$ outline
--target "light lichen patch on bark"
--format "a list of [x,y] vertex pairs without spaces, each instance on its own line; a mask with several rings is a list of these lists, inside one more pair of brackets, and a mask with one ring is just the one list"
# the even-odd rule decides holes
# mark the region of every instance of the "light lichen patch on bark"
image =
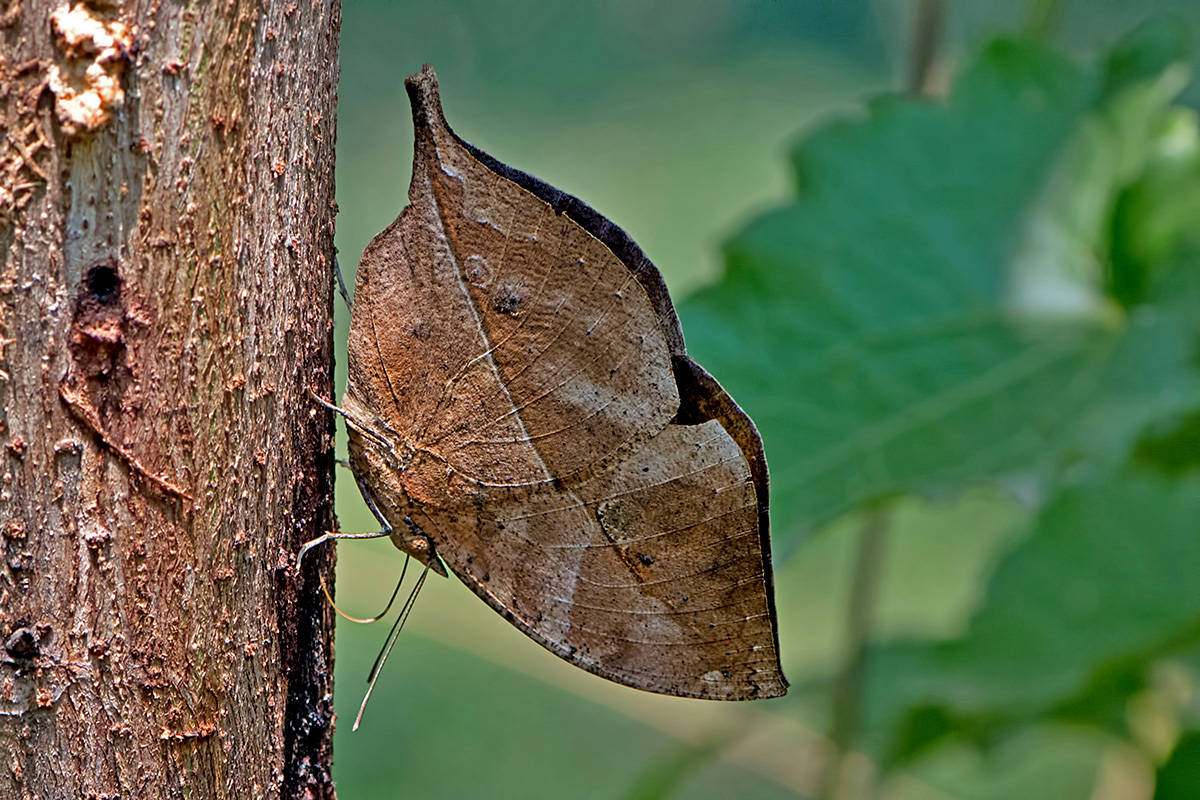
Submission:
[[48,85],[56,99],[56,110],[67,132],[74,133],[80,129],[93,130],[108,122],[113,108],[123,105],[125,96],[120,83],[126,56],[132,44],[134,29],[119,20],[107,21],[97,18],[85,4],[79,3],[72,7],[65,3],[53,12],[50,19],[56,46],[61,54],[58,63],[50,65],[48,71]]

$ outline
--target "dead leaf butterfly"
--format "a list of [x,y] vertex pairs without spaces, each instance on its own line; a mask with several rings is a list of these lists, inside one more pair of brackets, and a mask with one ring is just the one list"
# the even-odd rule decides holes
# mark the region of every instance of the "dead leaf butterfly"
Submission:
[[743,700],[781,696],[788,686],[780,667],[769,548],[767,467],[756,426],[714,379],[687,355],[679,321],[660,274],[627,234],[581,201],[506,165],[460,139],[444,120],[435,72],[429,66],[406,80],[415,125],[415,151],[408,207],[366,247],[359,265],[351,318],[348,386],[339,412],[347,419],[351,465],[364,497],[384,528],[375,534],[328,534],[316,540],[389,535],[399,548],[439,575],[448,569],[504,618],[558,657],[610,680],[653,692],[706,699]]

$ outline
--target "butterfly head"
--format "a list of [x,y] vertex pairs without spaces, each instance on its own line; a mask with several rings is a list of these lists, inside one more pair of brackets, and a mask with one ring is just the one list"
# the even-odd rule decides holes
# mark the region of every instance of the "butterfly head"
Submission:
[[444,565],[436,552],[433,542],[410,518],[406,517],[405,522],[408,528],[405,532],[395,528],[389,536],[395,548],[414,558],[423,565],[428,566],[430,570],[444,577],[448,575]]

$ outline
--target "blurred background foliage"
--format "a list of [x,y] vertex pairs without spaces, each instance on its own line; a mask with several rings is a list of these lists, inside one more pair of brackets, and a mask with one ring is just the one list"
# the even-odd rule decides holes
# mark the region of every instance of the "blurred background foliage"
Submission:
[[[665,797],[1096,798],[1200,798],[1200,192],[1194,2],[948,2],[926,100],[904,95],[917,4],[903,0],[548,3],[531,0],[432,2],[345,0],[338,138],[338,244],[348,281],[361,248],[404,206],[411,158],[411,127],[402,79],[428,60],[438,69],[448,119],[467,141],[584,199],[633,235],[663,272],[679,306],[690,350],[760,422],[772,470],[776,584],[788,697],[746,705],[658,697],[610,684],[559,661],[505,623],[454,580],[429,582],[356,734],[349,729],[382,628],[338,625],[336,778],[342,797]],[[383,605],[403,558],[384,541],[340,547],[338,600],[357,612]],[[343,530],[373,526],[348,474],[340,476],[337,502]],[[341,347],[349,319],[339,307]]]

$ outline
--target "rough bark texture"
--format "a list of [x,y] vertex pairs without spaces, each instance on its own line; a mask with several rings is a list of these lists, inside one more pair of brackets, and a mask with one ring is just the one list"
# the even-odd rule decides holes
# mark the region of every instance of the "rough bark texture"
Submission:
[[0,516],[0,798],[330,797],[329,752],[332,721],[330,616],[314,586],[318,570],[328,570],[328,550],[317,552],[301,578],[294,573],[296,547],[331,525],[332,419],[306,393],[330,394],[334,123],[339,7],[337,0],[192,2],[91,2],[67,8],[44,0],[13,0],[0,13]]

